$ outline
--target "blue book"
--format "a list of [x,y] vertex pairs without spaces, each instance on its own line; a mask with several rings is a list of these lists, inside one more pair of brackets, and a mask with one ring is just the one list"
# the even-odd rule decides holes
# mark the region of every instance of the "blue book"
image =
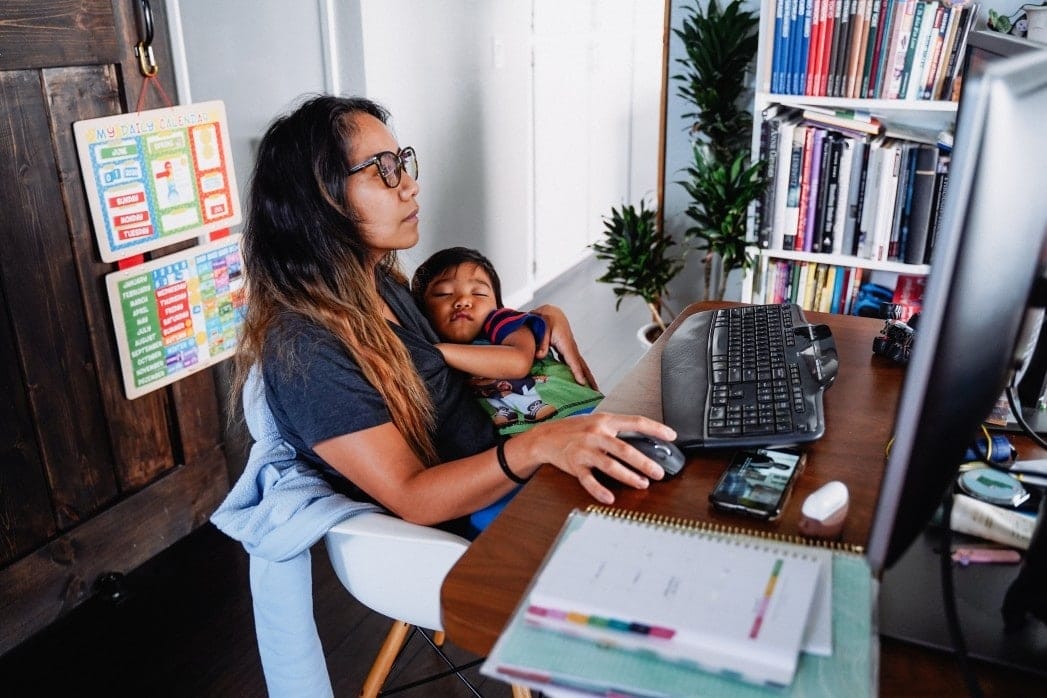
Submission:
[[813,6],[813,0],[797,0],[797,20],[793,27],[795,31],[791,93],[802,96],[805,92],[807,71],[807,63],[810,39],[811,17]]
[[775,17],[773,41],[773,52],[771,78],[771,92],[781,95],[784,91],[784,73],[785,55],[788,39],[788,23],[784,21],[786,10],[787,0],[776,0]]

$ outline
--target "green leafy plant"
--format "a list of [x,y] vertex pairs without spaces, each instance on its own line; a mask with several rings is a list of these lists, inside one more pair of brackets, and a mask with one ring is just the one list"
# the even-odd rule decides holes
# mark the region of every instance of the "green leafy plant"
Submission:
[[614,285],[613,291],[617,298],[616,309],[620,308],[622,300],[628,296],[637,296],[643,299],[651,313],[652,321],[664,330],[665,324],[662,318],[663,309],[674,315],[665,302],[668,296],[667,285],[683,267],[682,260],[670,251],[675,244],[671,237],[661,234],[656,224],[656,212],[641,201],[639,209],[631,205],[622,205],[620,210],[612,207],[610,216],[604,216],[604,239],[591,245],[597,259],[607,262],[607,272],[596,280]]
[[752,257],[746,253],[746,225],[748,208],[767,185],[762,161],[750,164],[752,117],[746,100],[748,89],[744,78],[756,55],[759,19],[755,13],[743,10],[741,0],[734,0],[723,7],[715,0],[709,0],[705,11],[698,4],[685,8],[686,14],[680,27],[673,30],[685,45],[686,57],[675,59],[684,69],[672,78],[679,82],[678,94],[695,108],[683,116],[692,120],[690,130],[693,141],[693,164],[685,170],[690,179],[679,182],[692,198],[685,212],[694,224],[685,231],[685,240],[704,252],[706,297],[710,297],[712,282],[712,263],[717,256],[722,263],[716,298],[723,298],[731,271],[751,267]]

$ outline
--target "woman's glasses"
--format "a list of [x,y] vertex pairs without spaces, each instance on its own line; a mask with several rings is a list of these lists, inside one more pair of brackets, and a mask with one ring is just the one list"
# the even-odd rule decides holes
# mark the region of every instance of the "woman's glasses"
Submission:
[[399,186],[402,172],[406,171],[412,178],[417,180],[419,174],[416,153],[412,146],[400,149],[398,153],[387,151],[379,153],[361,163],[350,168],[347,174],[352,175],[372,165],[377,165],[382,181],[390,188],[395,188]]

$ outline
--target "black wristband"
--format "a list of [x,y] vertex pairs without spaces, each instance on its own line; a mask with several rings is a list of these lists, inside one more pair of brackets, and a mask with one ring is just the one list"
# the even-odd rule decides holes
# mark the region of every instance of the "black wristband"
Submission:
[[531,477],[523,478],[514,473],[509,467],[506,458],[504,450],[506,441],[502,440],[496,445],[496,457],[499,465],[504,474],[511,480],[518,484],[525,484]]

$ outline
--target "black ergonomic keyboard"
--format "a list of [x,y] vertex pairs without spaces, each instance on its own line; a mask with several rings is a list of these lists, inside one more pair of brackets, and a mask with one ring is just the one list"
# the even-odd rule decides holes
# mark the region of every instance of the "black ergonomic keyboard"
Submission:
[[669,338],[663,350],[661,374],[663,421],[678,432],[677,444],[683,449],[792,445],[815,440],[824,435],[825,425],[822,393],[834,381],[839,363],[835,342],[827,325],[808,325],[800,306],[793,304],[743,306],[700,312],[685,318]]

